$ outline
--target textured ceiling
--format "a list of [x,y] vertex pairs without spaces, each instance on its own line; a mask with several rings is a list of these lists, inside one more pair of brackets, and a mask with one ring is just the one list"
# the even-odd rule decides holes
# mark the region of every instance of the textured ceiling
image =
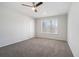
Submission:
[[24,3],[25,4],[32,5],[32,3],[30,2],[6,2],[4,3],[0,3],[0,5],[4,6],[3,7],[11,9],[21,13],[25,15],[27,15],[34,18],[43,17],[51,16],[63,14],[67,13],[70,7],[71,3],[69,2],[45,2],[37,8],[38,12],[36,14],[32,9],[32,8],[20,5]]

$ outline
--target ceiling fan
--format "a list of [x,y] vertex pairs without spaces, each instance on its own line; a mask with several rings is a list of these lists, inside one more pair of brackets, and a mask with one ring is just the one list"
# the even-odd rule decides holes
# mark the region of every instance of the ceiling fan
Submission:
[[24,6],[31,7],[34,12],[37,12],[37,7],[38,7],[42,4],[44,3],[42,2],[38,2],[37,4],[34,2],[32,2],[32,5],[21,4]]

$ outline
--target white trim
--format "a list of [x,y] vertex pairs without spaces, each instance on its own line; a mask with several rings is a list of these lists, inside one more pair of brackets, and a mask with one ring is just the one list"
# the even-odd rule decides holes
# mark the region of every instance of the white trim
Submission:
[[[44,20],[41,20],[41,33],[53,34],[59,34],[57,29],[56,33],[46,32],[43,31],[43,25],[42,25]],[[57,19],[55,20],[57,21]],[[57,23],[58,23],[59,22],[57,22]]]
[[56,33],[44,32],[40,32],[42,33],[49,34],[53,34],[58,35],[60,33]]

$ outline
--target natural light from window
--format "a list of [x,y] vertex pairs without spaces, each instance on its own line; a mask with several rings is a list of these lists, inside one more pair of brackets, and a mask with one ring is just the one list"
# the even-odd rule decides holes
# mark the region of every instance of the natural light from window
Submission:
[[57,34],[58,32],[57,27],[58,29],[58,23],[57,19],[53,18],[55,19],[52,18],[50,19],[46,19],[42,20],[41,24],[42,24],[41,28],[42,26],[42,32],[45,33]]

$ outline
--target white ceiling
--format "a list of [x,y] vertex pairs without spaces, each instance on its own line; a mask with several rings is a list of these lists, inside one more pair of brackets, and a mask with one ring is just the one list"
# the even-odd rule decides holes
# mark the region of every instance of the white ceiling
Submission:
[[39,11],[36,13],[29,7],[24,6],[20,5],[24,3],[25,4],[32,5],[32,3],[30,2],[15,2],[17,3],[13,2],[6,2],[4,3],[0,3],[1,4],[2,4],[7,8],[11,8],[9,9],[16,10],[18,12],[22,13],[22,14],[30,16],[34,18],[42,17],[51,16],[63,14],[67,13],[70,7],[71,3],[69,2],[45,2],[41,5],[39,6],[37,10]]

